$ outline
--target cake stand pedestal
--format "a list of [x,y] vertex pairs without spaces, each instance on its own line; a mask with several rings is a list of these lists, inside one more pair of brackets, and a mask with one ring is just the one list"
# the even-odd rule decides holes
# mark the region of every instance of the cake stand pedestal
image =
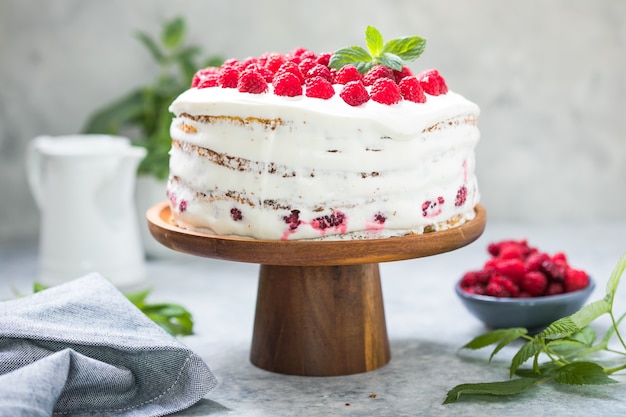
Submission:
[[162,244],[174,250],[202,257],[260,264],[259,281],[250,360],[257,367],[277,373],[307,376],[338,376],[371,371],[388,363],[391,357],[385,319],[379,269],[379,263],[424,257],[454,250],[473,242],[483,233],[487,215],[483,207],[476,206],[476,216],[473,220],[455,228],[439,232],[385,239],[332,241],[275,241],[225,237],[189,231],[173,225],[170,220],[171,213],[167,202],[162,202],[148,209],[147,216],[150,233]]

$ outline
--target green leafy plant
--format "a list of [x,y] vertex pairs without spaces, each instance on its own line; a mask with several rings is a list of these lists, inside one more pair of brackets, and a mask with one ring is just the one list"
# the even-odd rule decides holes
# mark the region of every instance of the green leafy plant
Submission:
[[197,69],[209,66],[219,66],[224,60],[218,56],[211,56],[201,63],[197,62],[198,56],[201,52],[199,47],[184,44],[186,26],[183,18],[177,17],[164,24],[159,42],[144,32],[137,32],[136,37],[147,49],[159,68],[158,77],[150,84],[137,88],[93,113],[89,118],[84,128],[84,133],[99,133],[128,136],[136,145],[147,148],[147,156],[140,164],[138,173],[151,175],[159,179],[165,179],[168,174],[169,151],[171,143],[169,131],[172,116],[167,108],[175,98],[189,87],[192,78]]
[[353,46],[341,49],[335,52],[332,56],[328,66],[338,70],[348,64],[353,64],[362,75],[378,64],[384,65],[394,70],[400,71],[408,63],[418,58],[423,52],[425,48],[426,40],[418,36],[398,38],[385,42],[380,32],[372,26],[368,26],[365,33],[367,49],[359,46]]
[[141,292],[127,293],[124,295],[149,318],[169,333],[175,336],[181,335],[182,336],[193,334],[193,319],[191,313],[181,305],[170,303],[147,303],[146,299],[151,290],[139,291]]
[[[125,293],[126,298],[132,303],[149,318],[173,336],[184,336],[193,334],[193,319],[191,313],[182,306],[177,304],[169,303],[147,303],[146,300],[151,291],[150,289],[136,292]],[[35,293],[46,289],[49,287],[36,282],[32,285]]]
[[[479,349],[492,345],[496,345],[490,356],[489,361],[506,346],[520,338],[526,341],[511,360],[508,380],[494,382],[461,384],[448,391],[444,404],[453,403],[462,397],[482,395],[507,396],[521,393],[545,383],[552,383],[574,385],[601,385],[618,382],[609,376],[626,368],[626,344],[619,330],[619,326],[626,314],[616,317],[613,310],[615,295],[620,280],[626,268],[626,254],[624,254],[609,278],[604,298],[586,305],[574,314],[555,321],[537,335],[530,336],[525,328],[498,329],[478,336],[461,348],[468,349]],[[589,325],[600,317],[609,314],[611,325],[599,341],[596,332]],[[589,356],[600,353],[608,353],[613,360],[615,357],[624,362],[616,366],[606,366],[602,363],[590,360]],[[520,367],[532,358],[532,368],[525,368]],[[621,348],[616,349],[609,344],[616,339]]]

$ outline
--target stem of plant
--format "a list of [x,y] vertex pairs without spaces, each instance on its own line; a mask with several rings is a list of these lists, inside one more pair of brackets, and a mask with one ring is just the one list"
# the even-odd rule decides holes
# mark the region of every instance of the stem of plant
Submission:
[[611,320],[615,330],[615,334],[616,334],[624,349],[626,349],[626,344],[623,339],[619,331],[618,324],[617,324],[613,313],[612,310],[609,312]]
[[623,365],[611,368],[606,368],[604,369],[607,375],[610,375],[616,372],[626,369],[626,364],[623,364]]

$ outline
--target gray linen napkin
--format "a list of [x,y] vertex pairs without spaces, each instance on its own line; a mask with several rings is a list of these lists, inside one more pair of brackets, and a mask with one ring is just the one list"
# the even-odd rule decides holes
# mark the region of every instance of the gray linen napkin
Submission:
[[163,416],[186,408],[194,404],[216,386],[217,381],[208,366],[193,352],[150,320],[108,281],[97,274],[90,274],[71,282],[22,298],[0,303],[0,416],[20,417],[59,416]]

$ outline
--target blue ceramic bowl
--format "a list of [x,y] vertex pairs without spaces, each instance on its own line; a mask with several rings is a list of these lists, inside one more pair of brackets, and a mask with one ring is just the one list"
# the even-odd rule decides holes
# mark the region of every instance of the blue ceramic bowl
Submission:
[[538,333],[554,321],[563,317],[573,314],[583,306],[595,288],[595,282],[589,277],[589,285],[584,289],[568,293],[550,296],[527,298],[501,298],[490,296],[471,294],[464,292],[460,286],[460,280],[455,287],[455,291],[469,312],[490,328],[495,329],[499,328],[524,327],[531,333]]

